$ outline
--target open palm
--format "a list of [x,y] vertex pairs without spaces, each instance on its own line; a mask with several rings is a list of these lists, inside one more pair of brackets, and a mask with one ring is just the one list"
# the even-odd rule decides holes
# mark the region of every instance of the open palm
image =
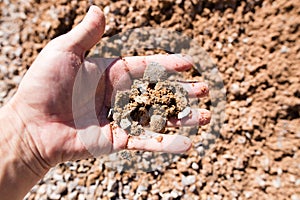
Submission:
[[[25,135],[19,135],[26,139],[34,154],[38,157],[48,166],[52,166],[62,161],[78,159],[110,153],[123,149],[136,149],[152,151],[159,151],[179,153],[187,151],[191,146],[191,140],[185,136],[165,135],[161,142],[155,138],[160,134],[147,131],[141,136],[129,136],[125,131],[109,122],[106,117],[116,90],[129,87],[132,82],[132,78],[136,78],[142,75],[147,63],[154,61],[159,63],[171,71],[181,71],[193,67],[189,61],[177,55],[159,55],[143,57],[129,57],[121,59],[114,59],[94,58],[84,59],[85,52],[99,41],[104,31],[105,21],[103,14],[97,7],[92,7],[82,22],[70,32],[51,41],[41,52],[24,77],[16,94],[10,102],[11,106],[23,122],[26,129]],[[175,126],[197,124],[205,124],[209,122],[210,116],[209,111],[199,109],[193,111],[191,116],[182,121],[176,120],[168,122],[168,126]],[[207,85],[200,83],[187,86],[190,97],[201,96],[208,94]]]

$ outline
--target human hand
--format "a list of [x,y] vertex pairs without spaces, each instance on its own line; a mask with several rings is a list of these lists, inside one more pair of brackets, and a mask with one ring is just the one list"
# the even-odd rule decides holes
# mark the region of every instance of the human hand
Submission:
[[[143,57],[129,57],[121,59],[106,59],[94,58],[84,59],[85,52],[98,42],[103,34],[105,25],[105,19],[99,8],[92,6],[83,21],[70,32],[51,41],[41,52],[24,77],[16,94],[6,106],[19,118],[26,130],[20,135],[31,150],[27,152],[33,155],[45,168],[51,167],[60,162],[79,159],[107,154],[124,149],[132,149],[178,153],[187,151],[191,146],[191,140],[185,136],[175,135],[163,135],[164,139],[160,142],[156,138],[160,134],[147,131],[141,136],[130,136],[122,129],[112,125],[106,118],[113,94],[116,89],[123,89],[130,86],[132,79],[142,75],[147,63],[154,61],[159,63],[170,71],[182,71],[191,68],[192,64],[186,58],[175,55],[159,55]],[[210,119],[210,113],[204,109],[193,110],[191,116],[184,120],[172,120],[168,122],[168,126],[195,125],[208,123]],[[202,82],[189,85],[185,84],[190,96],[195,97],[208,95],[208,86]]]

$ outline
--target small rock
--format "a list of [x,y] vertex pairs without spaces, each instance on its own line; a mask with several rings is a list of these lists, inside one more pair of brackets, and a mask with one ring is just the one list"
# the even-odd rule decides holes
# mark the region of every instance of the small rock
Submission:
[[189,115],[191,111],[191,108],[190,107],[186,107],[185,109],[178,113],[178,119],[181,119]]
[[143,185],[139,185],[136,191],[137,194],[141,194],[143,191],[147,191],[148,188]]
[[85,200],[85,198],[84,194],[79,194],[78,196],[78,200]]
[[159,115],[152,115],[150,121],[150,129],[155,132],[163,132],[165,128],[166,120],[165,118]]
[[126,117],[125,119],[121,119],[120,123],[120,127],[125,130],[126,129],[130,127],[131,123]]
[[222,43],[218,42],[217,41],[216,46],[218,49],[222,49],[223,46]]
[[247,37],[245,38],[244,39],[243,37],[242,42],[246,44],[247,42],[248,44],[249,38]]
[[257,182],[259,186],[264,188],[266,184],[266,181],[265,181],[259,176],[256,177],[256,182]]
[[280,53],[285,54],[283,53],[288,53],[289,52],[289,48],[285,46],[282,46],[280,50]]
[[243,136],[239,136],[238,139],[238,143],[241,144],[245,144],[246,142],[246,138]]
[[107,15],[109,14],[110,10],[110,6],[105,6],[103,10],[104,14]]
[[124,150],[120,152],[121,159],[122,158],[127,160],[131,160],[132,159],[132,155],[130,151]]
[[177,190],[172,190],[170,194],[171,196],[171,197],[175,198],[179,197],[179,194]]
[[236,83],[235,83],[231,85],[231,90],[232,94],[237,95],[240,93],[240,88],[238,84]]
[[272,181],[274,187],[276,188],[280,188],[281,184],[281,182],[280,177],[275,177],[277,178]]
[[133,85],[137,85],[138,90],[142,93],[140,94],[143,94],[147,92],[148,84],[149,86],[148,82],[144,82],[137,80],[135,80],[133,84]]
[[61,194],[67,192],[67,184],[64,182],[58,182],[57,185],[57,187],[54,193],[59,194]]
[[199,165],[197,163],[193,162],[191,167],[193,168],[191,169],[198,170],[199,169]]
[[268,157],[266,156],[261,159],[260,163],[265,171],[268,171],[270,166],[270,161]]
[[252,191],[245,191],[244,194],[247,199],[252,197],[253,193]]
[[294,195],[291,195],[291,200],[300,200],[300,196],[296,194],[292,194]]
[[213,199],[215,200],[219,200],[223,199],[221,195],[219,195],[215,194]]
[[108,120],[109,119],[112,119],[113,117],[113,109],[111,109],[113,108],[109,109],[109,111],[107,115]]
[[63,175],[61,174],[54,173],[53,175],[53,179],[57,181],[63,181]]
[[74,191],[69,194],[68,195],[68,199],[73,200],[77,199],[78,193],[78,191]]
[[196,181],[196,176],[192,175],[188,175],[190,176],[182,176],[181,181],[184,186],[187,186],[195,183]]
[[234,196],[234,198],[238,197],[238,192],[234,191],[230,191],[230,192],[233,198]]
[[128,195],[130,192],[130,186],[129,185],[125,185],[123,188],[122,193],[126,195]]
[[163,81],[167,79],[167,74],[165,68],[159,64],[155,62],[150,62],[152,63],[148,64],[145,70],[144,74],[143,79],[149,81],[151,83],[155,83],[159,81]]
[[59,200],[61,197],[61,195],[59,194],[51,193],[50,195],[49,193],[49,198],[55,200]]
[[148,100],[147,96],[136,96],[134,99],[137,103],[142,104],[147,102]]

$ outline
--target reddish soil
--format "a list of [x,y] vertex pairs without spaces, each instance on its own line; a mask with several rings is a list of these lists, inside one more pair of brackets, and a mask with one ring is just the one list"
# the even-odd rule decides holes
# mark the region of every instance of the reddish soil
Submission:
[[[139,175],[123,172],[112,171],[104,167],[103,163],[97,159],[85,160],[60,164],[33,188],[25,199],[94,199],[98,197],[102,199],[158,199],[165,198],[182,199],[262,199],[300,199],[300,68],[300,1],[268,0],[224,0],[186,1],[182,0],[170,1],[120,1],[96,0],[92,2],[103,9],[107,20],[105,39],[130,29],[147,26],[164,28],[176,31],[196,40],[210,55],[217,66],[226,87],[226,111],[225,121],[220,131],[220,136],[203,158],[200,153],[202,147],[197,145],[186,155],[179,157],[175,162],[163,169]],[[78,1],[59,0],[50,2],[41,0],[21,1],[6,1],[0,1],[0,105],[6,102],[14,93],[22,77],[44,45],[51,39],[68,31],[82,19],[90,3],[89,1]]]

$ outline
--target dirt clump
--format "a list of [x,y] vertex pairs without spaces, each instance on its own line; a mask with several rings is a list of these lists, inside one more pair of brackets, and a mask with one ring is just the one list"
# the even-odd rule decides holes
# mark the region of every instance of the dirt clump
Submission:
[[157,132],[163,133],[165,129],[167,121],[170,117],[180,118],[187,117],[190,113],[190,109],[185,108],[189,108],[188,95],[187,91],[178,83],[167,80],[168,75],[163,66],[152,62],[146,67],[143,78],[141,79],[134,80],[130,90],[121,91],[117,91],[115,102],[113,108],[113,120],[123,129],[128,131],[130,135],[138,135],[142,133],[144,128]]

